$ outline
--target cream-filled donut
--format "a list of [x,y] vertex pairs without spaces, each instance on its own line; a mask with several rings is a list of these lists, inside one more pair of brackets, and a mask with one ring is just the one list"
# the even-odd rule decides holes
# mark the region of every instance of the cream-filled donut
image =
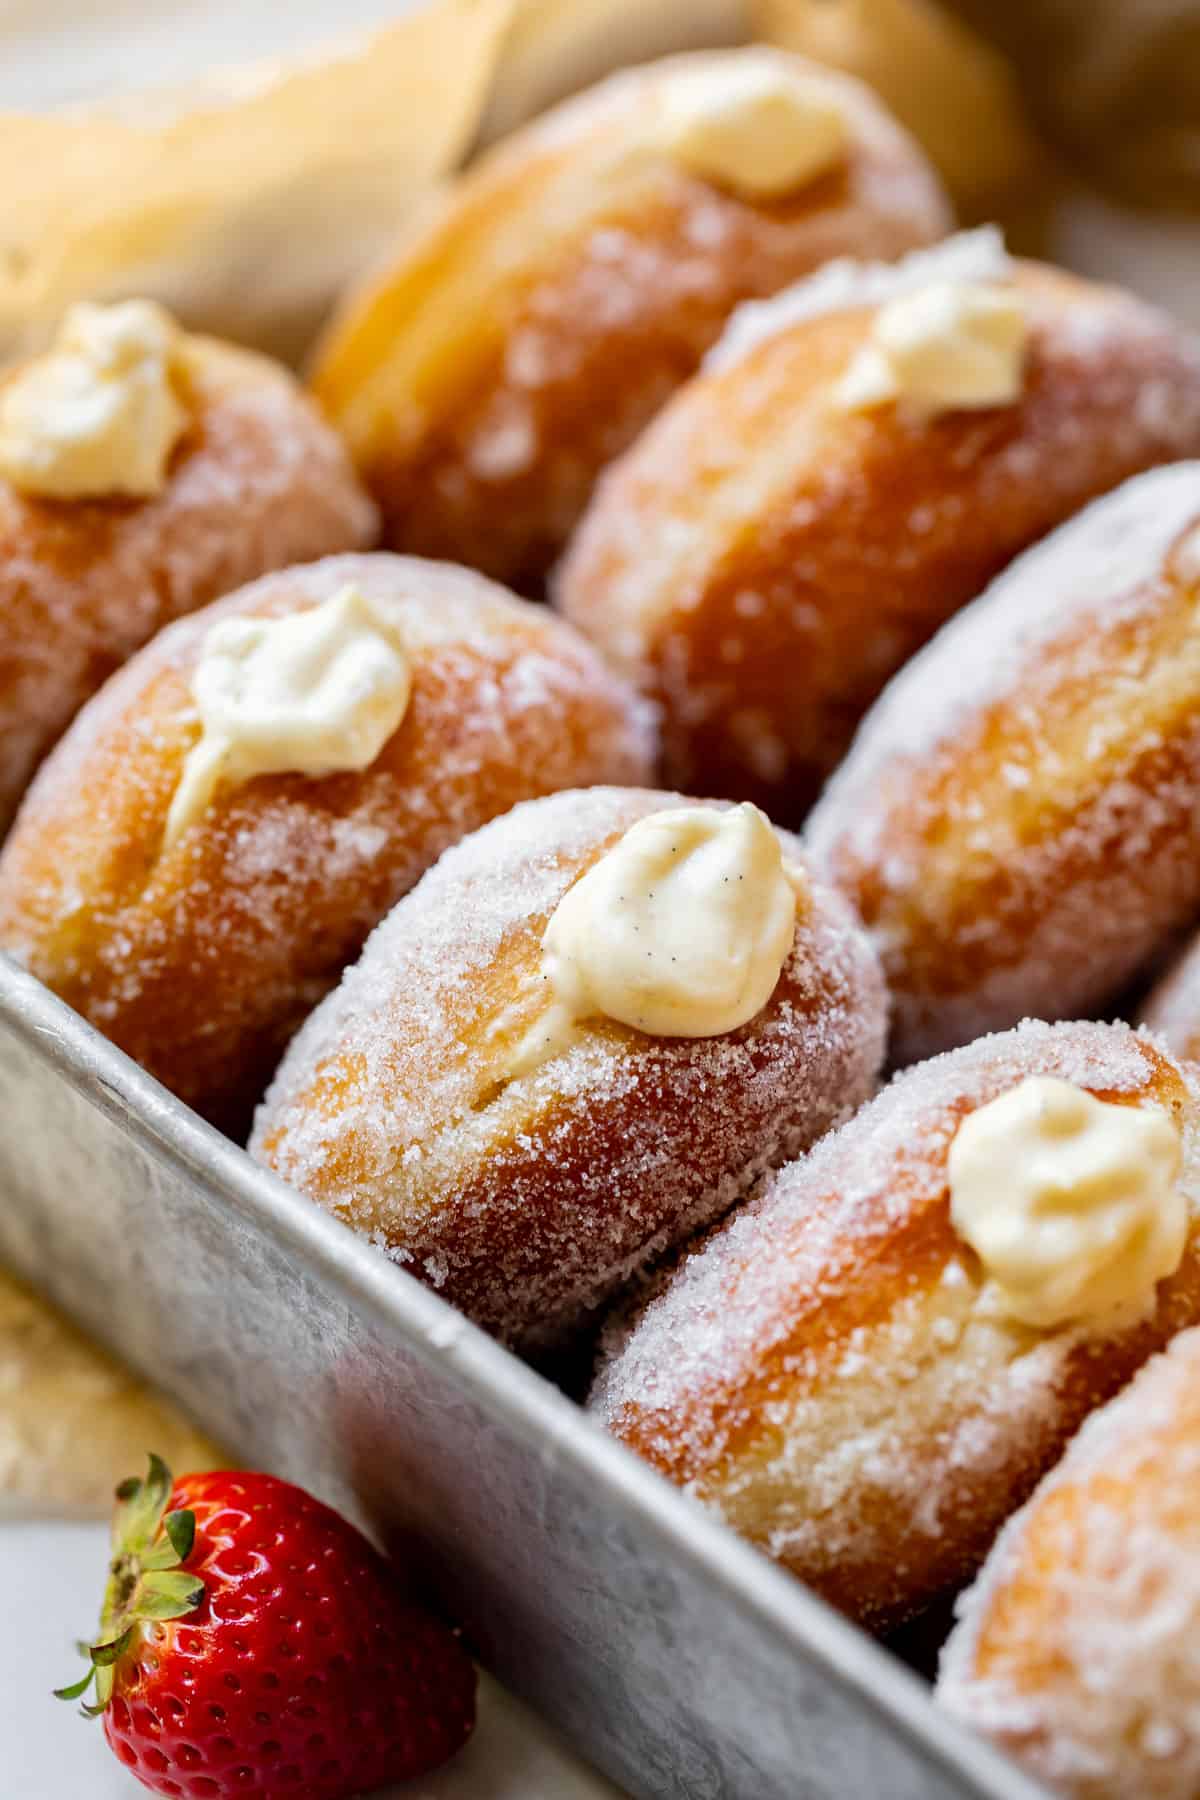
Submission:
[[949,208],[923,154],[864,85],[803,59],[759,46],[673,58],[624,71],[546,114],[484,155],[449,191],[430,219],[406,234],[394,263],[348,299],[318,354],[313,384],[382,508],[387,539],[396,549],[462,560],[526,591],[541,589],[604,464],[626,447],[675,388],[692,373],[738,301],[771,293],[836,256],[893,257],[948,230]]
[[372,935],[358,963],[293,1041],[255,1123],[251,1152],[495,1333],[526,1349],[553,1345],[573,1336],[608,1295],[653,1256],[728,1208],[759,1176],[848,1115],[874,1088],[885,1028],[885,998],[875,959],[847,906],[808,874],[795,844],[753,808],[729,809],[646,791],[595,788],[523,804],[447,853]]
[[1124,1025],[1029,1023],[907,1071],[838,1131],[771,1177],[760,1194],[714,1231],[632,1314],[612,1324],[590,1406],[607,1429],[844,1611],[877,1628],[897,1623],[973,1572],[1005,1518],[1023,1501],[1085,1415],[1179,1329],[1200,1319],[1200,1098],[1195,1074]]
[[160,634],[88,706],[44,766],[0,855],[0,945],[193,1106],[233,1133],[242,1135],[290,1034],[358,953],[369,931],[446,847],[519,800],[581,782],[647,779],[654,746],[642,706],[585,642],[544,609],[516,599],[469,570],[380,554],[332,558],[272,575]]
[[697,375],[602,479],[556,579],[561,609],[654,699],[662,711],[666,778],[687,790],[751,798],[784,823],[798,825],[845,752],[860,718],[899,667],[1016,555],[1099,495],[1148,467],[1200,453],[1200,352],[1176,323],[1128,295],[1048,267],[1009,259],[996,232],[964,234],[891,266],[836,265],[763,304],[741,308]]
[[371,544],[378,533],[375,509],[358,485],[341,444],[287,372],[261,356],[181,331],[162,309],[145,302],[74,308],[48,352],[0,376],[0,836],[40,760],[92,692],[161,627],[276,567]]

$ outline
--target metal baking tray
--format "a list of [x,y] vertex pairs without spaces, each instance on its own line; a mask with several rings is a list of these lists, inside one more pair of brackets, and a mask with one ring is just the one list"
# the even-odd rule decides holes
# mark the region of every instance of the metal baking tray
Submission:
[[640,1800],[858,1800],[1035,1800],[1040,1791],[1003,1759],[938,1713],[918,1678],[602,1433],[570,1400],[337,1222],[254,1164],[25,973],[0,955],[0,1257],[178,1401],[232,1451],[306,1484],[389,1543],[417,1537],[432,1584],[483,1662],[562,1730],[584,1755]]

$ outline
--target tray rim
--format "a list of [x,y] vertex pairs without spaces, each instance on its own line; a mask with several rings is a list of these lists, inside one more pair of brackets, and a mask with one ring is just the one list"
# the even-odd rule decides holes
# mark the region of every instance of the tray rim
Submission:
[[200,1183],[355,1311],[362,1311],[424,1359],[443,1363],[481,1406],[535,1454],[567,1458],[603,1490],[624,1517],[690,1567],[693,1576],[758,1623],[788,1657],[800,1653],[822,1668],[860,1708],[869,1708],[885,1727],[979,1800],[1046,1800],[1045,1791],[1014,1763],[935,1705],[929,1686],[888,1649],[838,1613],[610,1436],[574,1401],[401,1267],[218,1132],[11,958],[0,951],[0,1027],[144,1148]]

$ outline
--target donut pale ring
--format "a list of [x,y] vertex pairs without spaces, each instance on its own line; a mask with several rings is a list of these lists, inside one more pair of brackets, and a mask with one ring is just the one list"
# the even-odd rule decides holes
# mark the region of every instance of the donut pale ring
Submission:
[[267,359],[205,338],[188,337],[182,380],[189,423],[173,454],[164,491],[147,499],[50,500],[23,495],[0,477],[0,836],[38,763],[89,696],[158,629],[271,569],[374,542],[378,528],[373,508],[357,484],[341,446],[287,373]]
[[1200,1332],[1191,1329],[1146,1366],[1126,1391],[1090,1419],[1026,1507],[1006,1526],[973,1588],[958,1601],[959,1622],[944,1651],[937,1696],[950,1710],[1005,1749],[1055,1792],[1079,1800],[1193,1800],[1200,1788]]
[[590,1405],[610,1431],[845,1612],[877,1628],[897,1622],[973,1571],[1003,1519],[1023,1500],[1083,1417],[1179,1328],[1200,1316],[1200,1220],[1194,1218],[1183,1264],[1160,1288],[1153,1317],[1120,1332],[1038,1331],[994,1315],[981,1301],[979,1264],[951,1226],[947,1180],[948,1146],[965,1115],[1033,1074],[1064,1077],[1104,1099],[1163,1106],[1185,1126],[1184,1184],[1190,1196],[1200,1170],[1200,1093],[1184,1070],[1124,1025],[1030,1023],[906,1072],[838,1132],[768,1181],[765,1191],[709,1237],[631,1320],[614,1326]]
[[545,1006],[539,975],[542,932],[562,895],[638,818],[681,801],[665,794],[594,788],[521,805],[447,854],[374,934],[358,964],[295,1038],[256,1121],[250,1152],[377,1244],[491,1331],[527,1348],[564,1340],[649,1257],[728,1208],[762,1172],[842,1119],[871,1092],[880,1061],[886,1005],[876,963],[850,911],[831,891],[815,886],[774,993],[764,1010],[736,1031],[708,1039],[651,1037],[606,1019],[583,1021],[569,1049],[512,1080],[510,1049]]
[[[0,858],[0,944],[180,1096],[229,1130],[244,1128],[290,1034],[356,955],[371,928],[448,845],[521,799],[573,783],[645,777],[653,758],[639,704],[581,640],[543,609],[515,599],[469,571],[381,554],[334,558],[274,574],[160,635],[91,703],[41,770]],[[164,825],[186,755],[200,733],[188,683],[211,624],[234,615],[279,616],[326,601],[349,581],[399,620],[412,668],[412,693],[404,719],[377,759],[363,773],[270,775],[220,789],[204,816],[164,852]]]
[[852,898],[880,947],[895,998],[893,1059],[902,1064],[1016,1021],[1028,1012],[1052,1019],[1096,1012],[1200,911],[1200,624],[1197,617],[1200,462],[1147,474],[1094,506],[1020,560],[894,681],[869,717],[808,825],[807,843],[823,873]]
[[[692,372],[738,300],[770,293],[837,255],[889,258],[950,228],[947,203],[921,152],[863,85],[780,52],[758,48],[674,58],[617,75],[523,129],[484,156],[451,192],[429,224],[407,237],[395,265],[350,301],[318,355],[314,384],[383,510],[387,540],[398,549],[461,560],[528,591],[537,591],[581,511],[600,467],[627,446],[676,386]],[[755,202],[686,170],[664,148],[663,131],[674,97],[691,82],[764,69],[794,70],[840,104],[847,126],[847,152],[837,165],[783,195]]]
[[[750,798],[786,824],[798,824],[843,754],[860,717],[892,674],[1011,558],[1091,499],[1148,466],[1200,452],[1200,356],[1173,323],[1128,296],[1054,270],[1000,261],[1026,303],[1029,333],[1020,398],[1009,405],[923,417],[894,405],[852,413],[834,404],[835,387],[867,341],[880,306],[854,302],[879,273],[813,281],[809,300],[823,309],[786,323],[807,291],[803,285],[775,302],[780,325],[738,350],[737,320],[707,370],[681,390],[629,453],[606,473],[562,567],[557,593],[563,610],[661,703],[667,778],[684,789]],[[929,279],[962,257],[961,238],[928,257]]]

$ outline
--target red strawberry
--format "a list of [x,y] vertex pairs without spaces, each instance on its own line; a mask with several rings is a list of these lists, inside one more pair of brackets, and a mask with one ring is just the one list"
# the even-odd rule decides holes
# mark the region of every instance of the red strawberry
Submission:
[[406,1599],[397,1574],[347,1522],[299,1489],[263,1473],[217,1472],[182,1477],[174,1485],[162,1461],[152,1456],[147,1479],[126,1481],[117,1491],[112,1559],[99,1640],[91,1649],[88,1674],[59,1697],[77,1699],[96,1681],[96,1703],[83,1709],[90,1717],[103,1713],[106,1738],[122,1762],[154,1793],[197,1800],[337,1800],[433,1769],[462,1746],[474,1726],[475,1674],[469,1658],[449,1631]]

